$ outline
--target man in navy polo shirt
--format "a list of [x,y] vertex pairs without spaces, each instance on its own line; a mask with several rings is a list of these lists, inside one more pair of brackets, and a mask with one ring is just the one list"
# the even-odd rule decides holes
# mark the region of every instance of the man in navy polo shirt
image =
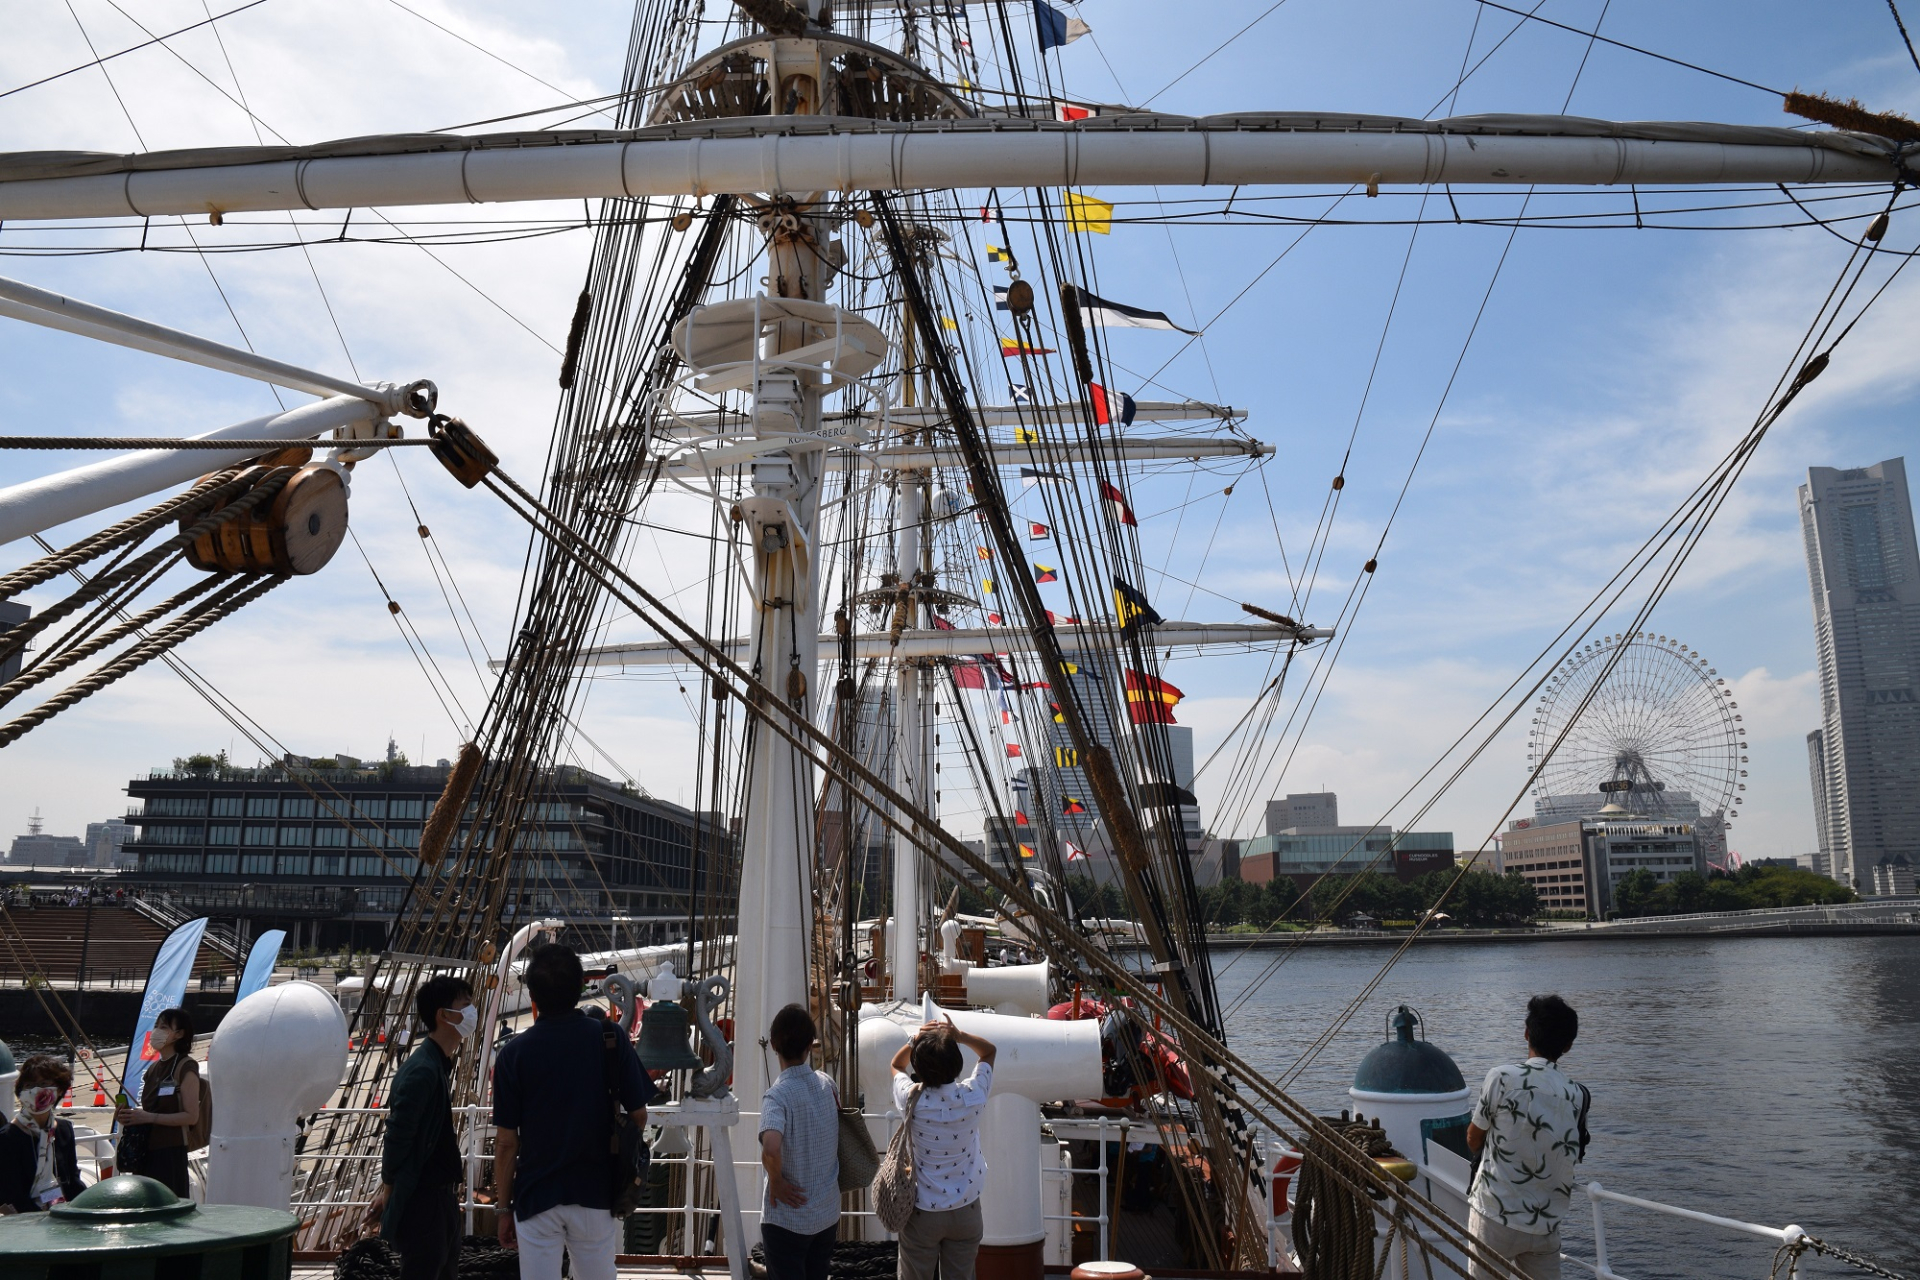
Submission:
[[[574,1280],[615,1280],[617,1221],[612,1215],[611,1108],[601,1021],[576,1008],[585,983],[577,954],[570,948],[550,944],[533,955],[524,978],[537,1015],[533,1026],[504,1045],[494,1070],[495,1179],[500,1244],[519,1248],[521,1280],[559,1280],[563,1253],[571,1255]],[[646,1106],[656,1092],[624,1034],[615,1044],[613,1091],[636,1124],[645,1124]]]

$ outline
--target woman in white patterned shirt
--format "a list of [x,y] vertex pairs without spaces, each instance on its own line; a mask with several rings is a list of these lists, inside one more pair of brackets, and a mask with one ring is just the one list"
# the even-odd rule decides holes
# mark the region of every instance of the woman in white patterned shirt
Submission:
[[[990,1091],[996,1048],[991,1042],[959,1030],[949,1019],[927,1023],[892,1059],[894,1101],[903,1113],[911,1096],[918,1091],[910,1134],[916,1183],[915,1212],[899,1236],[897,1280],[934,1280],[937,1265],[939,1280],[974,1280],[975,1262],[982,1236],[980,1201],[986,1167],[979,1143],[979,1121]],[[973,1070],[961,1080],[963,1046],[978,1057]]]

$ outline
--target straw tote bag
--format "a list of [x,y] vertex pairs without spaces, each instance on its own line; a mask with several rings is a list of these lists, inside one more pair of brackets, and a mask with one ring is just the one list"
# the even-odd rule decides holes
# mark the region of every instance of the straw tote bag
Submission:
[[886,1154],[873,1183],[873,1203],[876,1216],[888,1231],[898,1233],[908,1224],[915,1210],[916,1180],[912,1152],[911,1127],[921,1089],[917,1084],[911,1092],[907,1101],[903,1123],[892,1137]]
[[866,1190],[872,1185],[880,1167],[881,1158],[859,1108],[840,1108],[838,1114],[837,1156],[838,1160],[838,1187],[842,1192]]

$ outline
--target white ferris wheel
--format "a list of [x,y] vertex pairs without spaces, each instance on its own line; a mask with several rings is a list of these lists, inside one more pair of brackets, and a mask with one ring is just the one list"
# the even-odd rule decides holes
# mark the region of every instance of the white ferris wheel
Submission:
[[1698,803],[1701,815],[1735,817],[1746,788],[1745,733],[1737,703],[1715,667],[1676,638],[1645,632],[1605,636],[1564,659],[1543,688],[1530,725],[1528,759],[1536,798],[1610,792],[1629,812],[1658,813],[1667,807],[1669,795],[1682,791]]

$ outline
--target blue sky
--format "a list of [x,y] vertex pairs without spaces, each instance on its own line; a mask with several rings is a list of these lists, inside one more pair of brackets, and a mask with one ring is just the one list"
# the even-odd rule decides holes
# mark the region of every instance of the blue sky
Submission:
[[[1436,423],[1351,636],[1279,789],[1338,789],[1347,821],[1380,816],[1750,423],[1847,251],[1826,231],[1522,230],[1514,240],[1450,397],[1434,411],[1509,234],[1502,227],[1432,226],[1374,225],[1318,228],[1248,289],[1298,232],[1280,227],[1121,227],[1095,245],[1103,293],[1208,325],[1156,380],[1179,394],[1243,405],[1277,457],[1227,499],[1168,477],[1143,481],[1133,496],[1142,514],[1191,505],[1143,524],[1148,560],[1208,590],[1154,586],[1163,613],[1230,620],[1239,598],[1287,607],[1274,539],[1303,550],[1352,433],[1348,479],[1306,620],[1330,616],[1374,546],[1430,422]],[[537,474],[553,412],[555,367],[589,245],[584,234],[457,248],[315,243],[307,253],[184,253],[18,256],[35,245],[108,242],[117,232],[3,228],[0,273],[202,333],[330,370],[398,380],[429,375],[521,475]],[[451,713],[429,690],[361,556],[350,544],[331,565],[189,644],[181,653],[295,752],[379,754],[390,734],[413,757],[450,755],[485,694],[413,528],[427,523],[492,653],[501,651],[526,542],[498,511],[412,452],[398,461],[419,518],[384,460],[356,475],[353,524],[373,570],[402,604],[459,701]],[[1833,367],[1777,426],[1652,623],[1699,649],[1734,686],[1750,739],[1749,792],[1731,843],[1750,857],[1802,853],[1813,840],[1803,738],[1818,716],[1810,611],[1793,492],[1808,465],[1860,465],[1909,450],[1919,358],[1907,341],[1920,297],[1903,277],[1843,348]],[[1066,93],[1140,104],[1256,18],[1256,25],[1153,101],[1177,113],[1293,108],[1422,116],[1449,94],[1472,35],[1478,60],[1517,20],[1464,1],[1309,0],[1186,7],[1091,0],[1078,9],[1095,33],[1056,55]],[[273,0],[179,41],[179,53],[294,141],[444,126],[549,104],[559,95],[384,0]],[[1614,0],[1602,34],[1768,86],[1828,91],[1886,109],[1920,112],[1920,80],[1883,5],[1715,4]],[[126,779],[198,749],[256,753],[165,670],[150,669],[82,705],[0,754],[0,838],[22,830],[37,806],[57,833],[123,810]],[[265,387],[0,321],[0,432],[190,432],[273,410]],[[1524,27],[1460,86],[1456,113],[1560,111],[1611,118],[1790,123],[1770,95],[1549,28]],[[132,125],[97,70],[0,98],[0,149],[124,149],[153,148],[255,142],[248,118],[176,58],[152,48],[108,64]],[[412,8],[575,97],[616,86],[628,14],[605,0],[535,7],[419,0]],[[691,786],[685,707],[672,682],[600,681],[583,725],[618,768],[581,746],[582,759],[675,800]],[[1422,822],[1478,843],[1523,783],[1525,740],[1508,734]],[[1258,690],[1259,660],[1223,658],[1169,664],[1204,759]],[[14,12],[0,56],[0,91],[89,60],[88,46],[63,5]],[[1111,341],[1118,364],[1144,373],[1178,350],[1178,336],[1119,332]],[[104,0],[74,0],[101,53],[145,38]],[[122,5],[155,32],[203,19],[197,0]],[[685,587],[672,543],[642,540],[637,564],[663,588]],[[1391,191],[1353,211],[1382,221],[1414,216],[1420,194]],[[62,456],[5,454],[0,484],[54,470]],[[1589,30],[1603,4],[1549,0],[1540,14]],[[192,233],[211,250],[256,236],[236,219]],[[1621,205],[1615,194],[1537,197],[1534,210]],[[1514,194],[1473,199],[1468,211],[1517,208]],[[666,504],[653,517],[703,522],[696,508]],[[1204,776],[1203,812],[1214,821],[1218,778]],[[1916,228],[1896,221],[1889,245],[1911,248]],[[17,543],[0,549],[0,569],[28,558]],[[527,208],[451,215],[532,217]]]

